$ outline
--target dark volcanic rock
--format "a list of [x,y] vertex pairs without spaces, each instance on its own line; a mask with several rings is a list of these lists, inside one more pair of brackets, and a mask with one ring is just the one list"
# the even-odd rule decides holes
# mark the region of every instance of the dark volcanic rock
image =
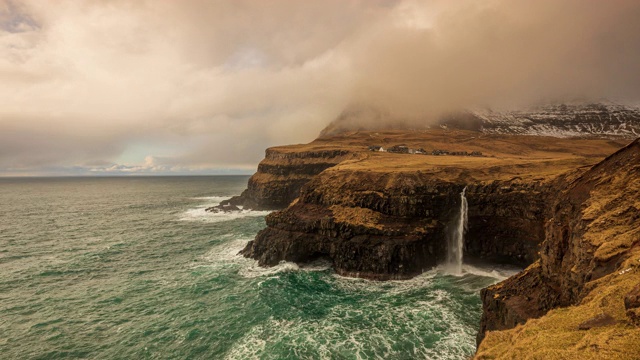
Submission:
[[[461,191],[466,185],[439,180],[427,173],[390,173],[352,172],[343,170],[323,173],[304,186],[297,203],[282,211],[270,214],[267,218],[267,227],[241,252],[246,256],[257,259],[261,265],[274,265],[281,261],[305,262],[321,256],[330,258],[337,272],[346,275],[378,279],[405,278],[415,276],[446,259],[447,234],[458,213]],[[550,183],[509,181],[496,181],[486,184],[475,184],[467,186],[467,198],[469,206],[469,230],[465,239],[465,257],[515,265],[528,265],[537,258],[538,246],[544,236],[544,212],[553,189]]]
[[[519,324],[523,324],[530,318],[536,318],[542,316],[557,303],[557,296],[553,288],[549,287],[542,277],[540,263],[536,262],[522,272],[500,283],[481,290],[481,297],[483,304],[483,312],[477,337],[477,344],[481,343],[486,331],[503,330],[512,328]],[[520,291],[527,288],[528,292]]]
[[274,265],[283,260],[301,263],[308,262],[320,257],[327,257],[331,259],[334,267],[339,274],[380,280],[409,278],[419,274],[435,265],[437,260],[446,250],[441,231],[436,228],[428,228],[432,225],[423,220],[411,221],[393,216],[381,215],[380,221],[391,225],[384,229],[343,222],[336,219],[335,213],[353,210],[334,206],[330,208],[312,204],[303,204],[299,202],[283,211],[272,213],[266,217],[268,227],[260,232],[254,240],[250,242],[242,252],[246,256],[257,259],[260,265]]
[[271,210],[284,208],[299,196],[300,189],[316,175],[329,168],[334,166],[343,161],[358,156],[353,152],[346,149],[320,149],[312,148],[308,150],[293,151],[284,146],[266,149],[265,158],[258,166],[257,172],[249,179],[247,189],[239,196],[223,201],[220,205],[233,205],[256,210]]
[[[591,168],[572,182],[555,200],[550,218],[545,229],[545,239],[541,246],[540,260],[522,273],[482,291],[483,311],[478,339],[479,343],[487,330],[504,330],[523,323],[528,319],[542,316],[553,308],[580,304],[585,297],[598,286],[598,280],[615,272],[640,242],[638,223],[639,215],[634,204],[640,195],[638,180],[640,173],[640,141],[636,140]],[[637,320],[640,291],[637,287],[624,298],[628,316],[633,323]],[[598,318],[581,325],[584,329],[611,323],[610,319]],[[630,268],[619,272],[620,276],[629,275]]]
[[210,207],[205,209],[205,211],[210,212],[227,212],[240,211],[241,209],[237,206],[227,201],[216,206]]

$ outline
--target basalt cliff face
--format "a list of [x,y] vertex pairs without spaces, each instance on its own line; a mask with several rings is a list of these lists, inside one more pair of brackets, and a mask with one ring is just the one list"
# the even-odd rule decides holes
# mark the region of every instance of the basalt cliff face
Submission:
[[[340,274],[381,280],[409,278],[431,268],[446,258],[448,229],[456,219],[460,199],[459,194],[465,186],[469,208],[469,228],[465,241],[465,258],[526,266],[538,258],[538,245],[544,240],[544,226],[548,210],[558,190],[579,168],[593,163],[621,146],[624,141],[572,139],[505,135],[489,135],[468,131],[434,129],[420,132],[395,131],[350,133],[317,140],[309,144],[271,149],[241,199],[260,199],[260,206],[289,204],[284,210],[272,213],[266,219],[268,226],[241,252],[246,256],[257,259],[261,265],[274,265],[282,261],[303,263],[319,258],[328,258]],[[446,149],[452,153],[483,153],[479,156],[400,154],[368,150],[373,143],[389,149],[398,144],[430,154],[439,149]]]
[[551,216],[546,225],[546,236],[540,250],[540,259],[516,276],[481,291],[484,309],[479,336],[478,359],[515,358],[585,358],[629,359],[640,358],[640,329],[638,325],[640,285],[640,140],[636,141],[608,157],[571,182],[560,194],[553,204]]
[[[615,350],[626,346],[638,353],[640,313],[639,172],[638,141],[624,148],[637,129],[603,132],[587,131],[583,137],[566,137],[568,130],[583,128],[582,120],[594,121],[603,115],[588,116],[555,132],[558,137],[515,131],[466,130],[454,123],[433,129],[325,132],[323,136],[310,144],[270,148],[244,194],[227,202],[252,208],[283,209],[266,216],[267,227],[240,252],[268,267],[285,260],[303,264],[321,257],[330,260],[338,274],[380,280],[410,278],[446,260],[447,238],[460,206],[460,192],[466,187],[469,229],[465,237],[465,259],[528,266],[524,271],[481,292],[484,309],[478,340],[478,358],[526,358],[532,347],[536,347],[534,358],[600,357],[629,358]],[[553,124],[548,116],[525,129],[542,122]],[[396,153],[371,150],[395,149]]]
[[359,149],[352,149],[348,146],[340,147],[325,144],[320,142],[310,146],[306,145],[275,147],[266,150],[264,160],[260,162],[256,173],[249,179],[247,188],[241,195],[222,202],[221,207],[228,205],[241,206],[248,209],[263,210],[281,209],[287,206],[298,197],[303,186],[321,172],[346,160],[358,158]]
[[459,194],[466,185],[469,208],[469,225],[465,256],[487,261],[523,265],[533,262],[537,257],[538,245],[544,237],[544,214],[554,182],[540,180],[529,182],[514,180],[479,182],[468,185],[458,182],[435,178],[428,172],[410,172],[380,173],[337,168],[323,172],[304,187],[298,200],[283,211],[270,214],[267,218],[267,226],[244,251],[245,255],[258,259],[261,265],[274,265],[283,260],[304,263],[319,257],[330,258],[337,272],[344,275],[384,280],[409,278],[429,269],[446,258],[448,227],[452,225],[458,213],[460,198]]

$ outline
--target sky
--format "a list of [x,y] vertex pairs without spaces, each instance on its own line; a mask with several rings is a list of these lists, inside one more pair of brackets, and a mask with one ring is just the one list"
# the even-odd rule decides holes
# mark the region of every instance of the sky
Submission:
[[0,176],[171,174],[252,174],[268,146],[310,142],[346,108],[355,104],[373,105],[398,116],[414,117],[429,121],[443,113],[471,107],[519,107],[541,102],[568,99],[606,99],[637,104],[640,93],[640,0],[455,0],[321,0],[315,1],[281,0],[182,0],[0,0]]

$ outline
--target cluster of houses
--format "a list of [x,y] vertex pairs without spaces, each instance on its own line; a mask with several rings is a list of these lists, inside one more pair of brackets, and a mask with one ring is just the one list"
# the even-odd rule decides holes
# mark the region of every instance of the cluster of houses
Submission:
[[386,149],[381,146],[372,145],[368,147],[369,151],[408,154],[438,155],[468,156],[483,156],[482,152],[478,151],[466,152],[468,151],[453,151],[443,150],[437,149],[430,152],[427,151],[422,148],[414,149],[408,147],[403,145],[397,145],[390,147]]

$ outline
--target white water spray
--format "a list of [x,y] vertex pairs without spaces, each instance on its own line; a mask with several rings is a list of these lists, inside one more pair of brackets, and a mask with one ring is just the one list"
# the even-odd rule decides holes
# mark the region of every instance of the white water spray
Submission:
[[468,204],[465,196],[466,190],[466,186],[460,194],[461,199],[460,208],[457,220],[452,232],[452,235],[449,240],[448,253],[448,267],[452,269],[455,274],[461,274],[462,272],[463,251],[464,241],[464,234],[467,230],[468,214]]

